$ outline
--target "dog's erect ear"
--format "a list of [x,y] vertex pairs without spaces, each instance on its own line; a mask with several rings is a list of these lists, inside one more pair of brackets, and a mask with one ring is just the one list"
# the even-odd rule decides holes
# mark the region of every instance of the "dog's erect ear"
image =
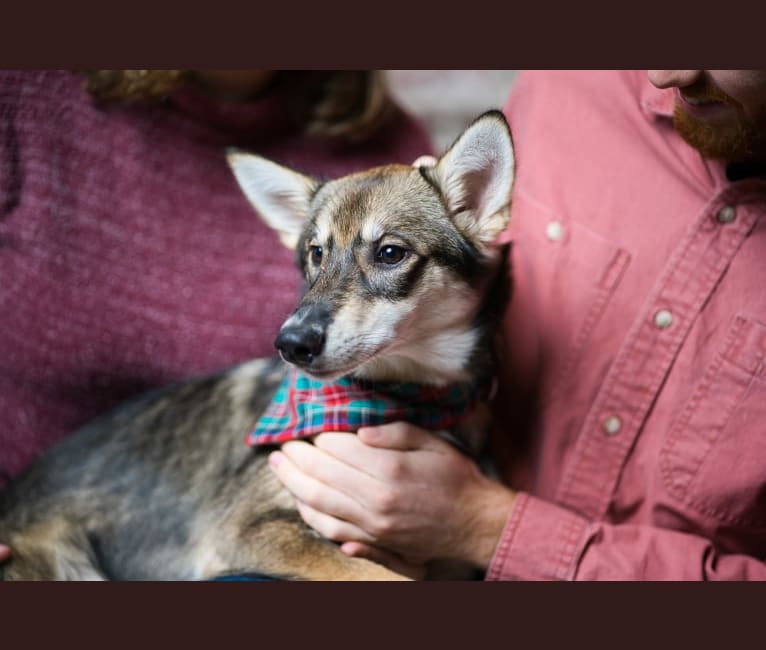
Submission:
[[250,202],[266,223],[276,231],[284,245],[294,250],[308,215],[310,199],[317,185],[315,180],[259,156],[230,148],[227,152],[227,159],[241,188]]
[[465,235],[483,244],[489,244],[504,230],[508,223],[511,191],[515,173],[515,160],[510,129],[501,111],[490,111],[477,118],[459,137],[433,168],[433,172],[445,198],[455,224]]

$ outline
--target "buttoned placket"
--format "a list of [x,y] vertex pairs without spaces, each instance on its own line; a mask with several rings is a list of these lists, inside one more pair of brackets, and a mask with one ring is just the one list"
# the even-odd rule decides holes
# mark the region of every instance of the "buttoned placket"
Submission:
[[689,229],[674,251],[622,345],[583,424],[571,462],[566,466],[555,500],[586,516],[597,518],[604,516],[619,479],[621,470],[657,395],[697,315],[758,218],[758,211],[748,209],[745,195],[733,187],[728,187],[709,203]]

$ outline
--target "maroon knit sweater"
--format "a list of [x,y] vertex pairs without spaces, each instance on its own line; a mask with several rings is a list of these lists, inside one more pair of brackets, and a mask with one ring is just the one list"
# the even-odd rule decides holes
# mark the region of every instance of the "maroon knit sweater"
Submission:
[[252,357],[273,355],[273,341],[282,321],[295,306],[300,282],[291,255],[254,213],[237,186],[223,156],[226,145],[244,147],[308,173],[327,177],[386,162],[408,163],[431,148],[424,130],[401,111],[365,145],[341,147],[305,137],[288,116],[289,93],[283,88],[250,103],[221,103],[187,90],[163,105],[98,108],[82,86],[82,79],[69,72],[0,72],[0,483],[21,470],[46,447],[90,419],[132,395],[169,382],[215,371]]

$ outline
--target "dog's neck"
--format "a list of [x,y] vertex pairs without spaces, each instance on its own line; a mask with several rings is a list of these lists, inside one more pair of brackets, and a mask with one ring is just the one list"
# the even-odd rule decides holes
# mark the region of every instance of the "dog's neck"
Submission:
[[[381,383],[361,382],[345,377],[331,381],[321,381],[302,374],[293,368],[287,374],[271,402],[259,419],[247,442],[254,446],[279,443],[292,439],[309,437],[327,431],[355,431],[364,426],[374,426],[399,421],[406,421],[432,431],[457,431],[466,420],[473,418],[485,397],[482,387],[471,384],[456,384],[438,387],[408,382]],[[479,450],[466,439],[461,446],[464,450],[472,453]]]

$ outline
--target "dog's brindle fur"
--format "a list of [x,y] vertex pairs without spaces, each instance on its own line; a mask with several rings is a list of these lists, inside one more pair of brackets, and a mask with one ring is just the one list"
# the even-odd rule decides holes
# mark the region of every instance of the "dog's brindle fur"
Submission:
[[[394,580],[402,577],[368,560],[348,557],[303,524],[288,493],[267,466],[267,450],[251,449],[242,440],[271,399],[288,366],[278,360],[253,360],[218,375],[171,386],[137,398],[82,428],[44,455],[0,495],[0,540],[13,547],[12,558],[0,567],[1,579],[203,579],[228,573],[255,572],[291,579],[328,580]],[[301,306],[321,304],[328,347],[318,366],[306,370],[319,376],[337,375],[340,369],[368,378],[441,382],[486,379],[492,367],[492,341],[508,294],[507,249],[494,255],[456,214],[464,210],[443,189],[438,167],[423,169],[391,165],[311,187],[307,220],[295,245],[308,284]],[[411,252],[394,274],[378,268],[367,249],[383,230]],[[451,326],[472,332],[467,350],[429,349],[429,328],[443,328],[454,310],[445,300],[464,307]],[[362,340],[371,320],[405,303],[388,335],[393,353]],[[320,265],[311,261],[311,245],[322,244],[324,254]],[[410,338],[411,344],[395,346],[400,337]],[[461,358],[442,363],[452,353]],[[485,119],[502,120],[495,112]],[[448,333],[446,342],[461,338]]]

